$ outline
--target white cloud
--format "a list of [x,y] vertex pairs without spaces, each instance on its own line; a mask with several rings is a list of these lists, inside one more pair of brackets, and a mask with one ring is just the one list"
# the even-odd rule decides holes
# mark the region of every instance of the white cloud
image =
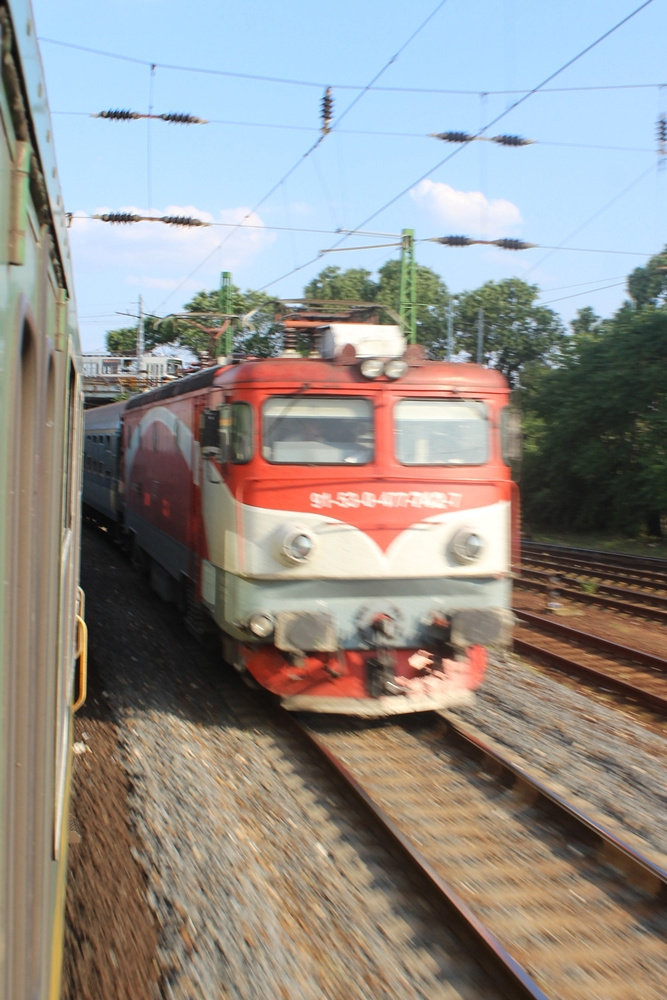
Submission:
[[418,206],[431,215],[435,221],[455,227],[458,234],[468,235],[473,231],[489,237],[503,236],[520,226],[522,218],[518,207],[508,200],[502,199],[489,200],[481,191],[458,191],[443,182],[434,182],[426,178],[410,191],[411,196]]

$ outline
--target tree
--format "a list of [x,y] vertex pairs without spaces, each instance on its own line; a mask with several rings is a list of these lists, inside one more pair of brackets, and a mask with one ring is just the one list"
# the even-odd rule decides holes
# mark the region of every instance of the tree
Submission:
[[[188,350],[197,357],[207,352],[212,358],[224,354],[226,338],[225,321],[221,313],[220,292],[201,290],[186,304],[182,314],[161,318],[149,315],[144,318],[144,335],[145,347],[148,352],[160,344]],[[274,318],[274,300],[262,293],[249,290],[245,292],[232,285],[232,311],[239,319],[233,321],[233,349],[260,357],[273,356],[280,348],[282,338]],[[107,332],[107,350],[118,353],[134,353],[136,349],[137,328],[125,328]],[[251,315],[245,324],[239,318]]]
[[591,307],[587,306],[579,309],[574,320],[570,321],[570,327],[575,338],[579,337],[584,338],[594,338],[601,332],[602,320]]
[[472,360],[477,360],[479,312],[483,310],[482,362],[501,371],[513,386],[518,386],[522,372],[528,365],[553,363],[558,360],[565,342],[565,330],[557,314],[547,307],[537,305],[538,288],[515,277],[498,282],[489,281],[477,289],[457,296],[455,313],[456,349],[465,351]]
[[[417,264],[415,269],[417,334],[417,341],[434,357],[441,356],[445,353],[447,344],[447,310],[449,303],[449,293],[443,280],[430,268]],[[398,313],[400,305],[401,261],[394,259],[386,262],[379,270],[377,301],[389,306]]]
[[105,337],[107,351],[111,353],[127,355],[128,354],[135,355],[137,343],[137,327],[124,327],[108,331]]
[[[334,266],[326,268],[304,287],[305,298],[374,302],[388,306],[398,313],[400,304],[400,287],[401,261],[395,259],[386,262],[379,270],[377,280],[372,279],[370,272],[363,269],[350,269],[343,271]],[[428,267],[416,265],[417,340],[434,354],[442,354],[446,348],[446,313],[449,297],[446,286],[440,277]],[[393,323],[393,319],[384,315],[380,322]]]
[[640,309],[647,305],[664,305],[667,301],[667,246],[661,253],[652,257],[644,267],[636,268],[629,276],[627,282],[627,290],[635,306]]
[[375,301],[377,296],[377,284],[373,280],[369,271],[360,268],[343,271],[337,266],[330,266],[321,271],[318,275],[309,282],[304,289],[304,297],[311,299],[342,300],[350,300],[368,302]]
[[524,392],[524,408],[529,416],[527,426],[530,441],[524,467],[524,507],[528,520],[535,524],[581,529],[639,531],[660,535],[660,518],[667,510],[667,309],[648,305],[638,310],[628,303],[609,321],[603,323],[598,337],[580,337],[577,350],[556,369],[543,369]]

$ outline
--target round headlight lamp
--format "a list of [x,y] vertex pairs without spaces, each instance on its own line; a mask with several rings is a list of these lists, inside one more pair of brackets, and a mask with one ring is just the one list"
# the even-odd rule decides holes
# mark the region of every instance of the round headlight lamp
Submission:
[[406,361],[401,358],[394,358],[394,359],[387,361],[384,366],[384,374],[389,378],[394,380],[403,377],[408,370],[408,365]]
[[287,547],[287,554],[296,561],[305,561],[310,557],[313,547],[313,541],[308,534],[298,534],[291,538]]
[[268,638],[273,634],[275,626],[273,617],[267,613],[259,612],[251,616],[247,624],[249,631],[258,638]]
[[281,553],[285,560],[289,563],[297,565],[305,563],[312,558],[316,547],[316,539],[308,530],[301,527],[294,526],[292,529],[287,531],[282,540],[281,549]]
[[451,544],[451,551],[454,558],[460,565],[468,565],[480,559],[485,549],[485,543],[482,537],[478,533],[473,530],[465,528],[459,531],[454,537]]
[[361,362],[360,367],[361,374],[366,378],[373,379],[380,377],[384,372],[384,362],[378,358],[366,358]]

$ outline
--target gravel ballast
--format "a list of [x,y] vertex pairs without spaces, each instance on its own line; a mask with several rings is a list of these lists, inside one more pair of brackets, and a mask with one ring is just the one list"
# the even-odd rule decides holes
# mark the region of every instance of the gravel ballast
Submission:
[[[152,985],[126,986],[106,995],[197,1000],[273,998],[492,998],[493,991],[468,960],[460,944],[442,933],[431,913],[334,784],[289,732],[274,723],[263,708],[250,709],[227,682],[217,651],[203,650],[184,630],[174,610],[160,602],[122,556],[99,533],[85,531],[83,572],[92,645],[99,672],[102,698],[111,710],[117,741],[113,751],[92,732],[85,764],[87,785],[94,779],[95,753],[114,759],[123,774],[114,808],[125,811],[134,840],[121,848],[137,870],[133,891],[148,901],[147,942],[153,941]],[[667,858],[667,833],[659,828],[667,800],[664,773],[666,742],[628,717],[511,659],[493,664],[474,707],[451,715],[475,729],[586,811],[590,804],[601,820],[662,864]],[[115,922],[131,921],[121,940],[141,918],[126,915],[122,896],[100,907],[105,916],[97,928],[87,925],[86,938],[110,938],[109,912]],[[77,968],[78,915],[94,921],[89,910],[68,899],[71,929],[67,968]],[[106,844],[107,856],[95,860],[99,872],[106,868],[105,891],[114,892],[114,866],[131,867]],[[98,981],[111,982],[105,969]],[[98,789],[103,802],[108,783]]]

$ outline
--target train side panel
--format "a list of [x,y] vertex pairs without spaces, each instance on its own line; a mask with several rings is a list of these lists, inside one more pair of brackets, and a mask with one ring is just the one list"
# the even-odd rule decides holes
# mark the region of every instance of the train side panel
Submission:
[[64,212],[59,192],[43,76],[30,4],[21,0],[0,2],[0,25],[4,49],[0,112],[0,422],[0,578],[0,775],[0,996],[4,1000],[54,1000],[59,995],[62,950],[73,688],[83,602],[78,590],[82,399],[78,342]]
[[125,415],[123,465],[125,484],[125,522],[132,546],[137,547],[168,574],[168,579],[155,577],[155,569],[151,567],[156,587],[166,597],[180,600],[182,587],[196,582],[197,557],[204,542],[201,531],[200,506],[200,465],[196,426],[202,399],[201,394],[195,393],[178,397],[150,407],[128,408]]

